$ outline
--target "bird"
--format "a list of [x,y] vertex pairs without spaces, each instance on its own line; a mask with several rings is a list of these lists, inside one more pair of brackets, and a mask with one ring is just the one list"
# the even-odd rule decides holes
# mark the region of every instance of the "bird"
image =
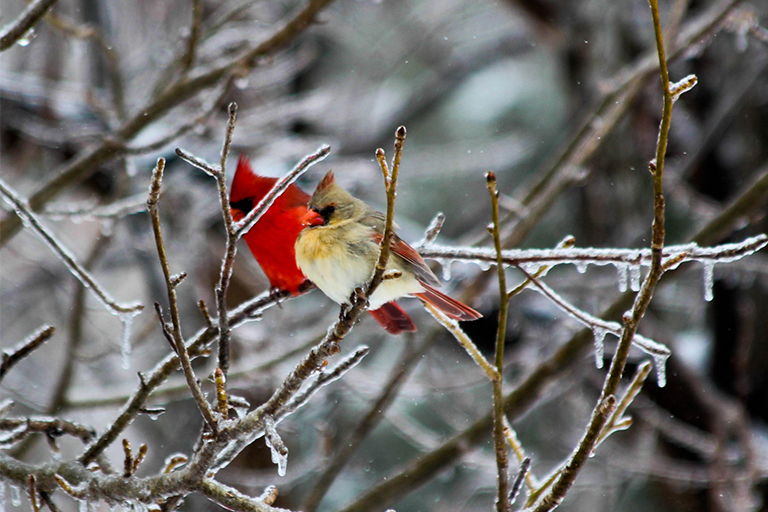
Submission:
[[[297,296],[306,291],[310,282],[296,264],[295,247],[296,239],[304,227],[303,218],[307,214],[310,195],[292,183],[275,201],[263,215],[243,237],[253,255],[267,277],[273,292],[286,291],[292,296]],[[231,188],[229,200],[233,218],[236,222],[244,218],[275,185],[277,178],[262,176],[253,171],[248,156],[244,154],[239,157]],[[396,335],[406,331],[413,332],[417,327],[406,312],[393,302],[386,302],[376,309],[369,309],[369,312],[387,332]]]
[[[295,248],[297,267],[332,300],[340,304],[348,304],[355,289],[364,286],[371,276],[378,259],[386,220],[385,216],[342,188],[336,183],[333,171],[329,171],[320,182],[308,203],[308,210],[303,219],[305,227],[299,234]],[[390,247],[391,251],[386,270],[393,278],[384,280],[368,299],[370,309],[374,310],[405,296],[414,296],[439,310],[452,319],[463,321],[473,320],[483,317],[479,312],[439,291],[440,282],[415,249],[393,232]]]
[[[243,237],[251,252],[268,278],[273,291],[286,290],[293,296],[300,295],[305,284],[308,280],[296,265],[294,248],[296,239],[303,227],[302,220],[307,211],[307,204],[311,196],[292,183],[274,202],[270,207]],[[231,188],[229,201],[233,219],[235,223],[245,217],[274,186],[278,179],[257,174],[252,169],[249,158],[244,154],[239,157]]]

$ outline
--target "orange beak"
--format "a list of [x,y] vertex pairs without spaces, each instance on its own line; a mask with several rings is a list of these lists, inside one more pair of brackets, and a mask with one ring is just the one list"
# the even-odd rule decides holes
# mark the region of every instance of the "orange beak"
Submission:
[[309,209],[302,219],[302,224],[305,226],[316,226],[325,224],[325,219],[316,211],[312,209]]

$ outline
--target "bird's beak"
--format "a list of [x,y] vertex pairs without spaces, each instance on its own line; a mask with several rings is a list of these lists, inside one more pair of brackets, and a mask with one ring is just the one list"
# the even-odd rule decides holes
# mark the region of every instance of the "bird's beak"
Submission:
[[325,219],[316,211],[312,209],[309,209],[302,219],[302,224],[305,226],[316,226],[325,224]]

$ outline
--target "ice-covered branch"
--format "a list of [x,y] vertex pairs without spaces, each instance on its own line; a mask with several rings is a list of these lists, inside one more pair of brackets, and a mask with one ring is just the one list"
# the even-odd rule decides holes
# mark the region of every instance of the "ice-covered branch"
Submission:
[[[580,271],[584,271],[588,265],[613,265],[626,272],[630,267],[651,266],[652,256],[650,249],[593,248],[571,248],[532,249],[510,249],[502,251],[503,263],[512,266],[522,266],[534,272],[537,265],[548,265],[552,266],[568,264],[575,265]],[[679,263],[694,261],[718,263],[730,262],[752,254],[768,245],[768,236],[761,234],[738,243],[724,244],[712,247],[701,247],[695,243],[665,246],[662,255],[662,264],[674,258],[683,257]],[[431,244],[417,248],[423,258],[433,259],[445,264],[455,261],[473,262],[484,268],[496,261],[495,250],[491,247],[456,247]]]
[[3,28],[2,33],[0,33],[0,52],[7,50],[15,43],[23,38],[58,0],[36,0],[28,5],[18,18],[9,25]]
[[4,378],[6,374],[14,365],[27,356],[49,339],[53,335],[55,328],[50,325],[46,325],[31,334],[24,340],[12,348],[3,350],[2,355],[2,361],[0,364],[0,382]]

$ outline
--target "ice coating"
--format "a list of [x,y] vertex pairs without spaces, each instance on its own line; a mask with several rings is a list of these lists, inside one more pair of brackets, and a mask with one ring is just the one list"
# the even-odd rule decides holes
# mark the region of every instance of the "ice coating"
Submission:
[[122,365],[124,369],[130,369],[130,364],[131,344],[130,342],[133,320],[142,311],[138,310],[139,311],[121,312],[116,315],[120,318],[122,324],[121,341],[120,345],[122,360]]
[[703,263],[703,274],[704,296],[704,300],[708,302],[713,300],[714,272],[714,263],[708,261]]
[[272,442],[271,436],[267,435],[265,438],[265,443],[270,450],[272,462],[278,466],[278,476],[286,476],[288,456],[288,452],[283,445],[282,450]]
[[621,263],[616,264],[618,276],[618,287],[619,291],[623,293],[627,291],[628,275],[628,264]]
[[595,356],[595,364],[598,369],[603,369],[604,347],[604,342],[607,330],[601,327],[597,326],[593,326],[592,330],[594,338]]
[[635,292],[640,291],[641,275],[641,267],[638,265],[629,265],[630,279],[630,289]]

